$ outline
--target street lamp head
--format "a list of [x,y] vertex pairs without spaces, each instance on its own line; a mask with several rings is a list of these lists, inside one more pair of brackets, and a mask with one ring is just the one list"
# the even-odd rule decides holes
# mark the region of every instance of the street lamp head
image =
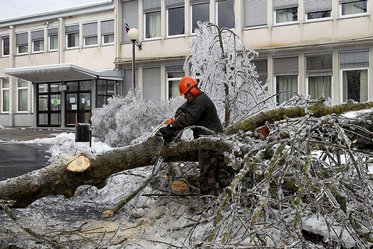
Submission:
[[140,36],[138,29],[134,28],[131,28],[128,32],[128,37],[131,41],[135,41],[139,39],[139,34]]

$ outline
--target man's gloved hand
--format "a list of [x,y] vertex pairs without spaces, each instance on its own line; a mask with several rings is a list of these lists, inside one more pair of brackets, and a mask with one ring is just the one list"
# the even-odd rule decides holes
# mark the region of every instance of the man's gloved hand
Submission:
[[165,126],[167,127],[163,127],[159,129],[159,131],[163,138],[165,142],[171,142],[176,134],[175,133],[174,129],[173,129],[169,126]]

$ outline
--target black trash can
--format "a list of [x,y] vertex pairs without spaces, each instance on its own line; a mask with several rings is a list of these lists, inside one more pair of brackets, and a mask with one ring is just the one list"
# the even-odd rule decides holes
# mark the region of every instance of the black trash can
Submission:
[[90,124],[86,123],[77,123],[75,127],[75,142],[90,142],[91,134],[90,128]]

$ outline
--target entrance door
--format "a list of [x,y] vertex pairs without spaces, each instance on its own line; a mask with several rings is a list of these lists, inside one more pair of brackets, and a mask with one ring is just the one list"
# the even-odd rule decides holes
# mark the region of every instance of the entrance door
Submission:
[[59,87],[61,83],[45,83],[37,85],[37,126],[61,126],[61,93]]
[[75,126],[76,123],[90,123],[91,113],[91,93],[92,81],[75,81],[73,82],[67,82],[66,101],[65,100],[66,106],[66,126]]

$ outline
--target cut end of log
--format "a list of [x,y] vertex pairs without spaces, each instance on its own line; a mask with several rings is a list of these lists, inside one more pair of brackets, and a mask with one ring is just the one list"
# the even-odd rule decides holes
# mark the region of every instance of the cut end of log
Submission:
[[91,161],[87,156],[83,155],[80,155],[76,157],[68,163],[66,170],[70,172],[83,172],[87,170],[91,165]]
[[107,210],[103,212],[102,217],[105,218],[109,218],[114,216],[114,211],[112,210]]
[[182,178],[174,181],[170,184],[170,188],[173,190],[177,192],[184,193],[189,191],[189,184],[187,180]]

